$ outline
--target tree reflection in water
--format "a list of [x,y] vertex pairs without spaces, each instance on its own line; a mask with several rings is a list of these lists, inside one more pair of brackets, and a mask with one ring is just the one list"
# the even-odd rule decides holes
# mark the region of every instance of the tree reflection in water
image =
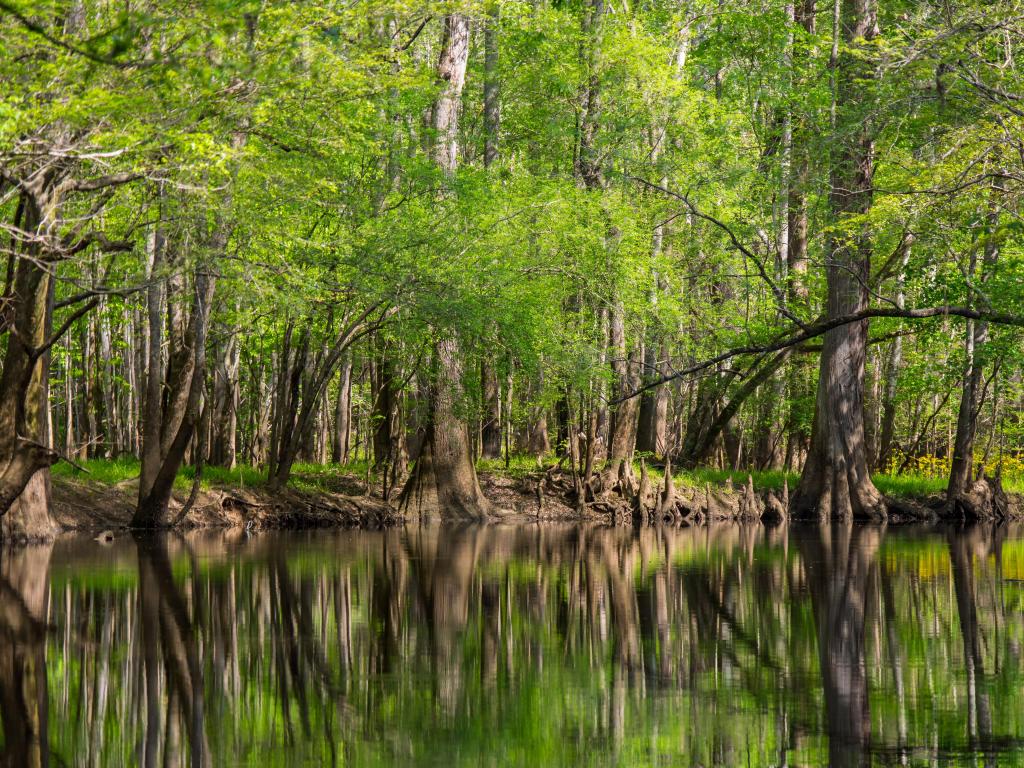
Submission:
[[830,762],[834,766],[857,766],[865,763],[865,750],[870,740],[870,719],[865,651],[865,627],[867,608],[877,572],[874,566],[883,532],[882,528],[854,526],[849,522],[838,521],[818,527],[800,527],[793,532],[804,564],[817,632],[819,660],[825,701]]
[[47,668],[45,637],[49,592],[47,580],[52,544],[9,550],[0,549],[0,713],[3,725],[3,745],[0,755],[4,765],[33,767],[49,765],[48,704]]
[[1015,703],[1022,675],[1024,543],[1014,529],[985,527],[936,531],[833,525],[794,528],[729,525],[690,529],[631,529],[579,526],[410,527],[404,530],[248,537],[206,533],[118,541],[108,550],[90,541],[61,540],[52,548],[4,552],[0,561],[0,695],[4,765],[158,765],[289,764],[600,765],[669,764],[740,765],[971,762],[996,755],[1016,759],[1024,716]]

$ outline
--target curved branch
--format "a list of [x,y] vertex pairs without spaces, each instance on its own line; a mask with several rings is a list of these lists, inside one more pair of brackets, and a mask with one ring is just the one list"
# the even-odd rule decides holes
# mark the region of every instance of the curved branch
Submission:
[[810,339],[823,335],[829,331],[849,324],[872,318],[922,319],[953,316],[985,321],[993,324],[1024,327],[1024,315],[958,306],[941,305],[933,307],[903,309],[896,307],[885,307],[869,308],[857,312],[819,320],[805,327],[799,332],[773,342],[762,344],[752,344],[735,347],[706,360],[675,371],[645,385],[619,398],[609,401],[610,406],[638,396],[647,391],[669,382],[701,371],[740,355],[770,353],[801,344]]
[[759,275],[769,287],[774,296],[779,312],[798,326],[806,329],[806,324],[796,315],[787,308],[785,294],[775,281],[771,277],[763,264],[756,254],[743,244],[730,227],[726,223],[715,217],[702,211],[685,195],[670,190],[665,187],[638,177],[626,175],[628,179],[635,181],[648,188],[674,198],[684,203],[693,215],[714,225],[723,231],[728,237],[732,245],[756,265]]

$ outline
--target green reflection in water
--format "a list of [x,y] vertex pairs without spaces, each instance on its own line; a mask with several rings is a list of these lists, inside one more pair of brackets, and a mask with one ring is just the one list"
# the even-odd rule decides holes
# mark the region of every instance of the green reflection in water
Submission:
[[1024,765],[1021,644],[1024,625],[1024,542],[1015,528],[936,529],[724,525],[694,529],[626,529],[547,525],[515,527],[411,527],[403,531],[243,536],[215,532],[120,541],[109,547],[82,538],[0,554],[0,760],[9,765],[524,765]]

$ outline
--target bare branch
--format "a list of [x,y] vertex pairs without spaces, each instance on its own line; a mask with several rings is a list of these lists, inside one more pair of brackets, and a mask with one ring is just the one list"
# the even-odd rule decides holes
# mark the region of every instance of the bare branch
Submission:
[[704,370],[725,361],[741,355],[770,353],[801,344],[810,339],[823,335],[833,329],[872,318],[922,319],[955,316],[975,320],[982,320],[993,324],[1024,327],[1024,315],[956,306],[942,305],[933,307],[906,309],[895,307],[884,307],[870,308],[857,312],[819,320],[805,327],[799,332],[773,342],[738,346],[703,361],[672,372],[621,397],[609,402],[614,405],[633,398],[666,383]]
[[714,225],[723,231],[729,238],[733,246],[754,263],[760,276],[769,287],[774,296],[779,312],[802,329],[807,327],[803,320],[789,310],[786,305],[785,294],[768,273],[762,261],[748,248],[742,243],[730,227],[719,219],[702,211],[686,196],[668,189],[662,186],[638,177],[627,175],[626,178],[637,182],[644,186],[676,199],[684,203],[693,215]]

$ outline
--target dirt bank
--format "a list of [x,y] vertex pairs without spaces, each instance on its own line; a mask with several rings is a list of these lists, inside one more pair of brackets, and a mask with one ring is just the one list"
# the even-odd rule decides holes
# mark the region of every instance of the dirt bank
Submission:
[[[602,479],[585,491],[585,502],[579,504],[570,474],[550,471],[522,476],[482,473],[480,479],[484,494],[511,520],[592,520],[624,524],[632,522],[648,523],[691,524],[722,520],[778,520],[787,517],[788,489],[756,488],[751,480],[735,488],[731,482],[700,488],[674,483],[668,488],[663,478]],[[403,517],[392,504],[385,503],[376,491],[367,495],[363,477],[340,475],[314,489],[299,476],[297,487],[273,494],[262,487],[208,487],[201,491],[192,509],[180,520],[181,527],[244,527],[265,529],[312,527],[381,527],[400,523]],[[137,496],[137,481],[108,484],[83,478],[53,478],[54,515],[64,528],[94,530],[124,527],[129,523]],[[892,499],[892,522],[938,518],[944,508],[944,496]],[[1024,516],[1024,498],[1010,493],[1006,517],[1017,520]],[[172,508],[179,514],[187,492],[176,491]]]
[[[396,523],[400,519],[394,509],[377,498],[326,490],[306,491],[289,488],[283,492],[271,493],[262,488],[212,487],[201,490],[192,508],[180,521],[179,525],[185,528],[208,527],[255,527],[264,529],[306,527],[377,527]],[[137,482],[133,481],[112,485],[86,480],[55,477],[53,485],[53,508],[56,519],[65,529],[101,529],[126,527],[131,519],[137,496]],[[172,514],[179,515],[188,493],[176,492],[172,504]]]

